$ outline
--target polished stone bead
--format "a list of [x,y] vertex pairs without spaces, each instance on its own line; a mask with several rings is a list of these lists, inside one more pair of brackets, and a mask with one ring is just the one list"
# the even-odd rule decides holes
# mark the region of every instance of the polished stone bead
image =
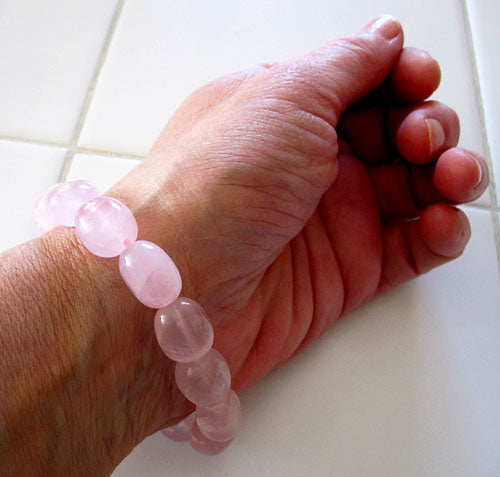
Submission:
[[208,317],[202,307],[195,301],[188,298],[180,297],[169,305],[158,310],[155,316],[154,325],[156,336],[159,344],[163,352],[170,358],[175,361],[182,362],[189,362],[196,361],[208,352],[212,346],[214,338],[214,332]]
[[212,406],[196,406],[196,421],[199,428],[204,436],[213,441],[224,442],[233,438],[236,434],[241,422],[241,407],[239,399],[236,393],[231,389],[222,401]]
[[196,414],[193,412],[184,419],[177,424],[163,429],[161,430],[162,434],[172,440],[180,442],[189,441],[193,425],[194,421],[195,423]]
[[193,448],[200,453],[209,456],[217,455],[227,448],[230,444],[232,440],[227,441],[223,442],[212,441],[202,434],[196,422],[193,425],[190,437],[190,443]]
[[36,236],[40,236],[58,225],[53,219],[49,216],[47,208],[47,196],[53,189],[63,184],[57,183],[39,197],[35,203],[33,209],[33,213],[36,225]]
[[136,240],[138,232],[137,223],[131,211],[122,202],[110,197],[102,196],[88,202],[79,209],[76,218],[75,228],[77,236],[88,250],[95,255],[102,257],[112,257],[120,255],[122,251]]
[[66,226],[74,226],[77,212],[82,205],[91,200],[101,195],[99,191],[94,185],[87,181],[83,180],[77,180],[71,182],[58,184],[49,190],[46,197],[46,207],[48,216],[55,224]]
[[187,363],[176,363],[175,376],[178,387],[188,400],[197,405],[209,406],[221,401],[229,390],[231,382],[230,370],[226,361],[220,353],[212,348],[209,352],[199,359],[193,362]]
[[128,287],[140,302],[151,308],[160,308],[171,304],[179,295],[182,288],[182,282],[180,274],[175,264],[166,252],[154,243],[148,241],[140,240],[131,244],[120,254],[119,267],[121,275]]

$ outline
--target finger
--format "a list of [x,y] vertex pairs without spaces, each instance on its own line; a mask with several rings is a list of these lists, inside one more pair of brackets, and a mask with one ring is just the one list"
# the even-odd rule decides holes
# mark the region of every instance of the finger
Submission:
[[349,311],[373,296],[378,285],[378,279],[380,271],[380,264],[379,257],[381,253],[380,228],[380,221],[379,212],[373,195],[371,181],[365,166],[360,161],[347,154],[338,157],[339,171],[337,179],[324,195],[321,200],[318,209],[332,248],[338,261],[338,265],[344,288],[344,298],[342,312]]
[[[304,240],[311,279],[311,291],[309,313],[298,313],[299,307],[304,305],[300,303],[300,288],[305,288],[307,280],[294,280],[294,297],[293,304],[295,316],[287,341],[281,352],[282,362],[306,348],[320,336],[342,313],[344,289],[338,260],[333,251],[327,233],[321,222],[320,215],[316,211],[303,229],[303,233],[291,242],[292,247],[297,248],[297,241]],[[300,316],[309,316],[309,320],[299,320]],[[292,250],[295,260],[297,260],[297,251]]]
[[409,165],[404,163],[386,164],[376,166],[369,169],[370,178],[374,189],[381,217],[384,221],[395,219],[400,219],[416,217],[420,211],[410,186],[411,182],[411,170]]
[[344,155],[348,155],[352,156],[353,154],[353,150],[349,143],[340,135],[339,134],[338,143],[338,156]]
[[389,15],[371,20],[359,33],[349,37],[333,40],[319,48],[283,64],[282,69],[277,68],[273,71],[277,74],[291,76],[295,79],[293,91],[294,99],[301,101],[307,100],[307,107],[309,111],[326,119],[335,126],[340,115],[349,105],[380,85],[392,69],[400,53],[403,42],[402,25]]
[[385,125],[385,114],[381,107],[377,106],[371,106],[358,111],[348,111],[341,116],[338,127],[339,131],[348,141],[354,153],[357,158],[368,164],[374,164],[387,162],[390,156],[386,138]]
[[374,188],[381,216],[385,220],[400,218],[410,218],[417,217],[423,209],[437,203],[447,203],[454,204],[468,202],[476,199],[481,196],[488,186],[489,178],[488,168],[484,159],[472,152],[461,148],[452,148],[441,155],[436,164],[421,166],[410,165],[405,163],[389,164],[380,165],[369,168],[369,172]]
[[458,117],[454,110],[438,102],[430,101],[417,106],[393,108],[388,113],[388,130],[389,138],[401,157],[414,164],[425,164],[434,160],[447,149],[456,146],[459,137],[460,129]]
[[400,284],[427,272],[461,255],[471,236],[470,225],[466,216],[462,211],[446,204],[435,204],[426,209],[419,219],[409,221],[403,220],[397,221],[387,225],[383,228],[383,257],[382,272],[378,292],[382,293]]
[[390,76],[390,88],[393,98],[398,101],[410,103],[415,103],[423,101],[427,98],[436,90],[439,85],[441,77],[441,73],[439,65],[426,51],[415,48],[407,47],[402,50],[402,52]]
[[478,155],[470,151],[456,147],[448,150],[441,155],[436,164],[433,178],[436,189],[444,196],[450,200],[458,203],[471,201],[476,199],[481,196],[488,186],[489,179],[488,168],[484,159]]
[[417,206],[422,209],[436,203],[445,202],[452,204],[465,203],[476,199],[483,194],[489,184],[489,174],[487,165],[483,158],[470,151],[456,147],[448,150],[443,153],[435,164],[424,166],[411,166],[411,182],[410,187]]
[[348,110],[341,116],[339,123],[339,131],[349,142],[355,153],[356,157],[368,164],[378,164],[390,161],[394,158],[389,144],[394,144],[396,152],[411,162],[418,164],[424,164],[431,161],[447,148],[457,144],[459,133],[459,124],[457,115],[452,109],[438,102],[429,102],[416,106],[393,107],[389,110],[386,127],[386,115],[383,105],[368,105],[362,108],[355,107]]

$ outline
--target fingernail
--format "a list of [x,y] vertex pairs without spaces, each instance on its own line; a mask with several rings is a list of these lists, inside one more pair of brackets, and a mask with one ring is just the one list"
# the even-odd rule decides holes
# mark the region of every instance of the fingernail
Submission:
[[478,177],[474,187],[475,189],[481,183],[483,176],[483,171],[480,162],[475,158],[473,158],[473,160],[477,168],[477,177]]
[[440,149],[444,145],[445,139],[445,133],[443,128],[441,124],[438,120],[431,118],[427,118],[425,121],[427,128],[429,144],[429,152],[431,157],[435,155]]
[[389,15],[385,15],[369,21],[362,29],[362,31],[366,31],[372,33],[379,33],[388,40],[390,40],[396,37],[400,34],[401,30],[401,26],[399,22],[393,17]]
[[457,228],[455,234],[456,247],[454,255],[458,257],[462,254],[466,246],[470,239],[471,235],[471,227],[466,215],[462,210],[458,210],[458,223]]

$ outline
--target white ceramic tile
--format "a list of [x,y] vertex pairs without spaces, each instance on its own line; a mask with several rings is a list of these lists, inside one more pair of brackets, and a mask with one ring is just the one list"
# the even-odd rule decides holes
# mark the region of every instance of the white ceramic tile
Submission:
[[471,202],[472,204],[484,207],[489,207],[492,203],[492,191],[490,187],[488,185],[488,187],[482,195],[477,199]]
[[38,146],[30,144],[5,141],[0,140],[0,189],[1,193],[0,210],[0,252],[28,240],[35,236],[34,220],[32,215],[34,202],[44,191],[57,182],[58,176],[64,160],[66,150],[61,148]]
[[145,440],[115,471],[114,477],[203,475],[208,476],[334,476],[338,477],[433,476],[448,477],[495,476],[500,473],[500,454],[497,449],[500,438],[500,288],[490,212],[466,208],[471,219],[474,237],[462,258],[375,300],[340,320],[314,345],[301,355],[242,394],[243,425],[231,447],[218,457],[208,458],[197,455],[185,444],[172,443],[158,433]]
[[95,184],[102,193],[109,189],[110,187],[140,162],[138,160],[86,154],[75,154],[68,175],[67,180],[85,179]]
[[48,0],[41,2],[34,0],[2,0],[0,4],[0,56],[2,67],[0,78],[0,135],[61,142],[66,142],[70,140],[87,90],[116,4],[116,0]]
[[500,59],[498,51],[498,46],[500,42],[500,31],[498,27],[500,19],[500,2],[493,0],[467,0],[467,4],[479,78],[481,92],[485,116],[487,133],[494,170],[494,177],[498,194],[500,186],[500,92],[498,86],[498,79],[500,75]]
[[284,58],[310,49],[330,38],[355,31],[370,17],[387,11],[400,19],[405,27],[407,44],[427,49],[441,62],[443,73],[442,85],[436,97],[456,108],[462,119],[462,145],[481,151],[482,145],[468,49],[460,0],[422,0],[418,2],[402,2],[398,0],[359,0],[348,2],[325,0],[256,0],[168,2],[161,0],[128,0],[125,6],[84,127],[80,143],[91,148],[144,155],[176,107],[193,89],[215,77],[260,62]]

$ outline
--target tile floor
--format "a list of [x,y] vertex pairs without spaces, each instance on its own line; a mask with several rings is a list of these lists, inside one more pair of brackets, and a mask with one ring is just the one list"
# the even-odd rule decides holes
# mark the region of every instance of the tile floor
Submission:
[[[434,97],[455,107],[462,120],[461,145],[483,153],[492,166],[492,187],[474,206],[465,208],[472,221],[473,238],[463,258],[378,299],[339,322],[312,348],[241,395],[245,422],[232,447],[213,460],[192,454],[188,446],[167,442],[159,433],[147,439],[116,469],[114,476],[158,475],[313,476],[495,476],[500,474],[500,293],[498,258],[500,247],[499,211],[495,183],[500,189],[500,98],[495,81],[500,71],[498,56],[500,5],[496,0],[424,0],[417,2],[356,0],[349,2],[326,0],[255,0],[168,2],[160,0],[48,0],[42,4],[28,0],[1,0],[0,5],[0,54],[5,68],[0,76],[0,159],[1,220],[0,251],[32,237],[31,205],[38,194],[59,179],[88,178],[105,190],[144,156],[164,123],[188,93],[211,78],[254,63],[300,53],[333,36],[352,32],[371,16],[385,12],[393,13],[405,26],[407,44],[426,48],[441,64],[444,81]],[[19,184],[27,188],[20,197]]]

